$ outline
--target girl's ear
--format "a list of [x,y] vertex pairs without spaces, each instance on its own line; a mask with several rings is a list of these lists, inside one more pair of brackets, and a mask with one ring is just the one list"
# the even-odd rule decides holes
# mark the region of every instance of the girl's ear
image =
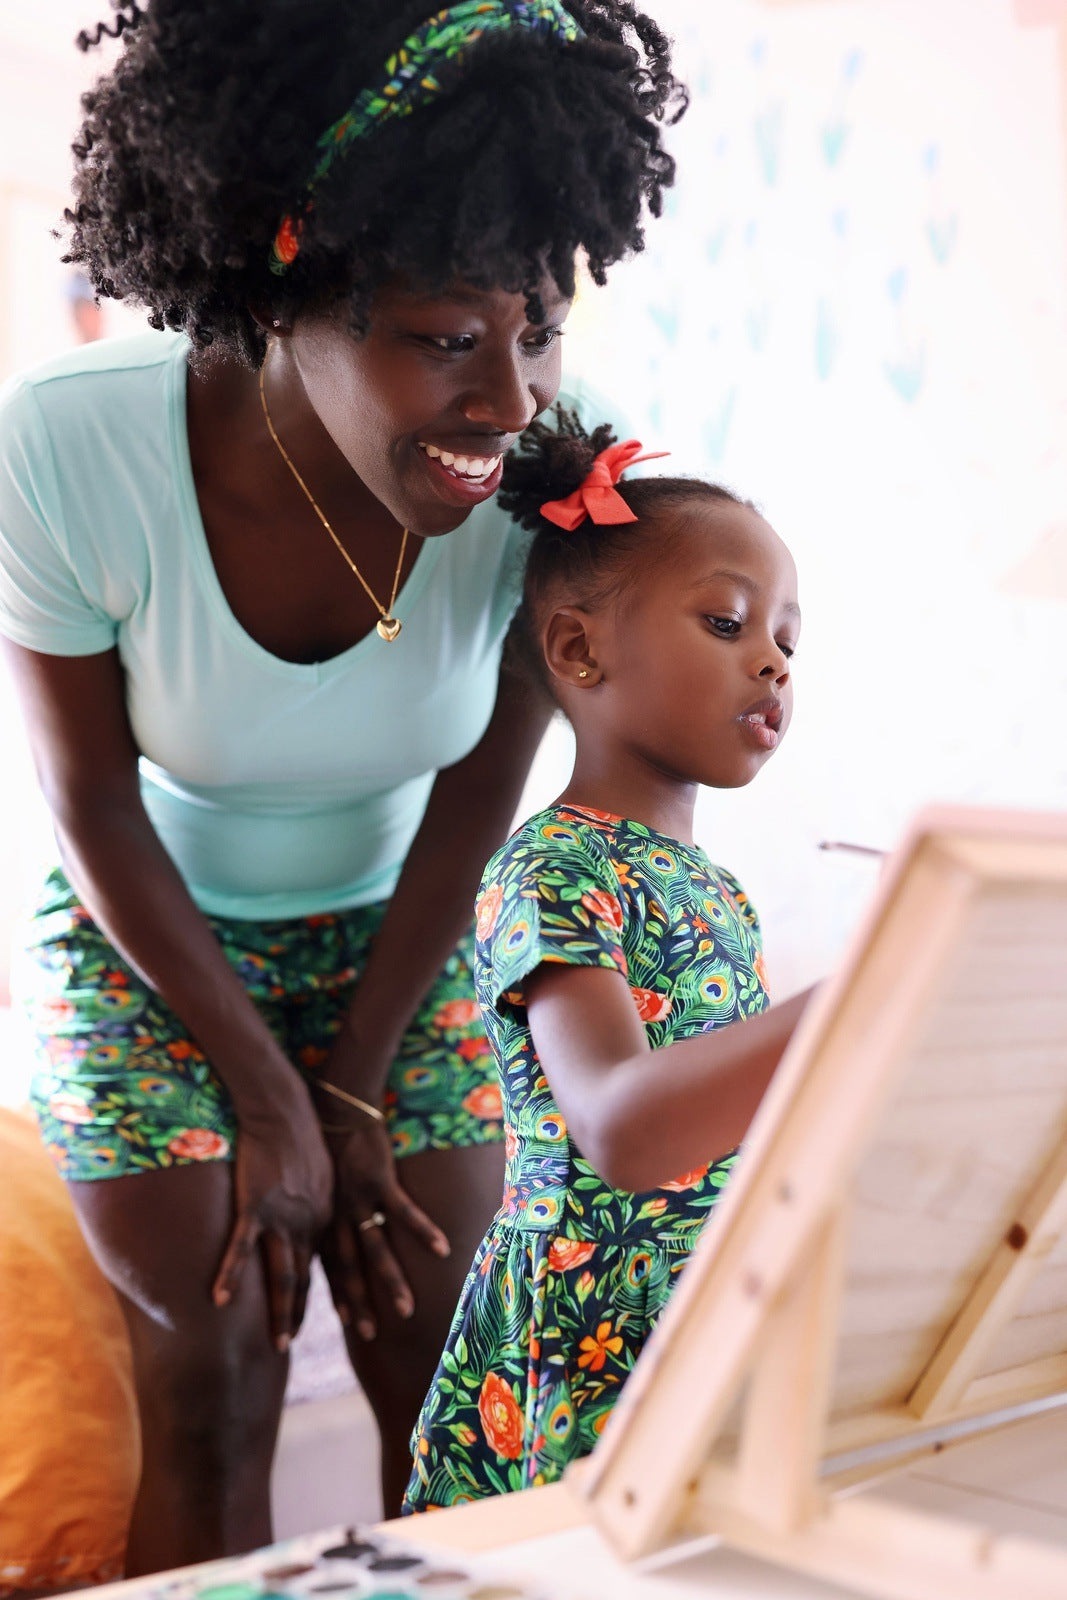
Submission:
[[560,688],[590,688],[601,681],[602,675],[595,658],[590,631],[592,620],[588,613],[574,607],[562,607],[550,614],[543,628],[541,642],[544,658],[549,671]]
[[287,312],[268,305],[264,302],[258,300],[249,302],[248,309],[255,322],[269,335],[283,337],[292,332],[292,318]]

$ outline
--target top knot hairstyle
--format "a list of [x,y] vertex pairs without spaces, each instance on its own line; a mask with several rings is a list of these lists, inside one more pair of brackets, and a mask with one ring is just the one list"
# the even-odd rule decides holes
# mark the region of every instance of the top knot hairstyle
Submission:
[[567,604],[593,610],[624,590],[638,574],[651,537],[662,541],[665,529],[650,524],[699,504],[755,506],[723,486],[688,477],[662,475],[619,480],[616,489],[637,520],[606,525],[587,518],[571,532],[542,516],[542,505],[571,496],[586,479],[598,454],[618,441],[609,423],[586,433],[576,413],[557,403],[547,415],[553,420],[536,420],[526,429],[505,461],[498,502],[522,528],[533,533],[526,560],[523,595],[514,636],[524,667],[544,684],[547,678],[540,646],[541,628],[553,605]]
[[[397,275],[433,292],[456,280],[526,294],[532,321],[544,316],[535,288],[547,273],[570,296],[580,251],[598,284],[612,263],[642,249],[644,214],[658,215],[675,170],[660,133],[686,109],[687,93],[671,72],[669,40],[630,0],[570,0],[567,6],[583,35],[569,44],[516,28],[473,42],[446,93],[373,131],[334,162],[304,211],[318,140],[405,39],[439,7],[437,0],[112,0],[114,15],[78,37],[83,50],[118,36],[123,46],[115,64],[83,98],[84,122],[75,143],[74,205],[65,213],[68,260],[82,266],[100,295],[144,304],[153,327],[184,330],[199,349],[212,343],[256,366],[265,343],[250,306],[270,317],[321,308],[347,295],[353,332],[365,333],[374,290]],[[270,273],[271,244],[284,217],[303,217],[299,253],[283,279]]]

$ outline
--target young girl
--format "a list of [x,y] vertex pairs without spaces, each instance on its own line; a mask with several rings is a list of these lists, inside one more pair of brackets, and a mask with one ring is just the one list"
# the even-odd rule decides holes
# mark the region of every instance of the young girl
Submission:
[[535,423],[507,469],[502,503],[535,535],[529,555],[522,612],[531,657],[576,731],[575,770],[558,802],[529,819],[491,859],[477,906],[476,988],[502,1077],[508,1162],[504,1202],[475,1257],[420,1423],[405,1510],[418,1511],[554,1480],[570,1460],[590,1451],[736,1159],[736,1152],[803,1007],[804,996],[768,1011],[758,921],[738,882],[693,843],[693,811],[699,785],[734,788],[753,779],[784,737],[792,707],[791,661],[800,625],[794,564],[787,549],[751,504],[704,482],[662,476],[614,486],[642,449],[634,442],[612,445],[606,427],[588,437],[559,407],[559,432]]

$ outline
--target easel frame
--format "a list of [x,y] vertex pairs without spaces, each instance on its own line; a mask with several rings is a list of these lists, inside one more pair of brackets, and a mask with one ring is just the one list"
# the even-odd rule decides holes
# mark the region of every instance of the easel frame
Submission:
[[[1067,815],[933,808],[922,814],[892,859],[847,958],[810,1007],[754,1124],[734,1181],[696,1251],[593,1456],[569,1479],[610,1544],[627,1558],[644,1555],[679,1537],[712,1532],[744,1551],[892,1600],[1060,1600],[1067,1591],[1067,1552],[919,1513],[870,1496],[842,1496],[865,1471],[833,1471],[841,1452],[893,1443],[904,1460],[949,1439],[959,1422],[995,1426],[1003,1409],[1067,1390],[1067,1284],[1038,1328],[1047,1343],[1013,1365],[996,1357],[1023,1302],[1067,1229]],[[1022,1097],[1017,1150],[1013,1122],[1005,1133],[1004,1205],[967,1222],[967,1245],[943,1289],[952,1313],[905,1330],[903,1357],[874,1337],[881,1358],[841,1410],[841,1314],[856,1301],[857,1264],[847,1267],[845,1240],[864,1214],[876,1240],[883,1220],[857,1183],[880,1151],[898,1152],[892,1119],[910,1128],[922,1112],[923,1062],[933,1045],[966,1087],[969,1047],[954,1043],[952,986],[970,976],[959,950],[982,939],[987,907],[1026,926],[1034,917],[1060,941],[1035,976],[1035,1001],[1051,1042],[1037,1051],[1045,1093]],[[936,1167],[936,1147],[927,1136],[925,1168]],[[982,1118],[982,1097],[960,1100]],[[925,1169],[923,1179],[936,1193],[938,1173]],[[1011,1019],[1001,1022],[1010,1056]]]

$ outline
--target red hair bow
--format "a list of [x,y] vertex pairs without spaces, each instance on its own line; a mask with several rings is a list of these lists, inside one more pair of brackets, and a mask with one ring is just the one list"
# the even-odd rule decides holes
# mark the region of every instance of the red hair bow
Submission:
[[627,440],[608,447],[597,455],[588,474],[576,491],[567,497],[544,503],[539,510],[547,520],[569,532],[578,528],[587,516],[597,525],[615,525],[636,521],[637,517],[614,487],[627,469],[638,462],[661,458],[670,452],[642,453],[642,444],[636,440]]

